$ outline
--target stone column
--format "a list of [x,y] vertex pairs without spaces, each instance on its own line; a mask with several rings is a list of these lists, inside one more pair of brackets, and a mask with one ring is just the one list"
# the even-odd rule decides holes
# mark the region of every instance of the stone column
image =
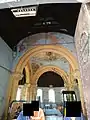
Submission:
[[78,85],[80,96],[82,108],[83,110],[83,114],[86,116],[87,115],[86,111],[85,107],[86,109],[85,104],[83,91],[82,84],[80,77],[80,73],[79,70],[76,70],[73,74],[74,78],[78,80]]
[[80,95],[78,85],[77,83],[76,86],[74,88],[75,94],[76,92],[77,100],[80,101]]
[[31,86],[29,82],[27,85],[27,91],[26,89],[27,95],[27,101],[30,102],[30,86]]
[[36,83],[31,83],[30,88],[30,102],[32,100],[36,100],[37,88],[37,87]]
[[11,80],[13,80],[11,92],[11,101],[16,99],[17,90],[18,88],[18,84],[19,80],[21,80],[23,76],[22,74],[17,73],[13,73],[12,75],[13,79]]
[[35,84],[31,87],[33,87],[33,100],[36,100],[37,90],[37,85]]
[[21,86],[22,91],[21,94],[21,100],[25,100],[29,102],[30,102],[31,99],[32,101],[32,89],[33,85],[32,87],[30,83],[26,83],[25,85]]
[[81,80],[82,79],[78,79],[79,83],[78,81],[79,85],[78,84],[79,88],[80,93],[79,91],[80,94],[80,97],[82,105],[83,114],[86,116],[87,116],[87,113],[85,104],[83,91]]
[[69,78],[70,82],[68,83],[69,87],[69,90],[74,90],[75,82],[74,81],[73,70],[71,65],[69,65],[70,71]]
[[27,100],[25,99],[26,95],[26,85],[22,85],[21,89],[21,93],[20,100]]
[[68,82],[64,82],[64,86],[66,90],[71,90],[71,83]]
[[29,91],[29,99],[31,103],[32,100],[32,86],[30,84]]

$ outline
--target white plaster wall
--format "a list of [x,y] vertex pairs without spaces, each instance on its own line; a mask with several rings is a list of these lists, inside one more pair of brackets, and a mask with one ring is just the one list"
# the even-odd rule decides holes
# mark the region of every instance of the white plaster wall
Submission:
[[[0,117],[2,115],[4,110],[6,99],[6,92],[7,90],[10,77],[10,72],[7,70],[11,70],[12,62],[12,51],[4,41],[4,39],[3,41],[1,37],[0,40]],[[7,69],[4,69],[5,68]]]
[[[55,93],[55,102],[57,103],[61,103],[62,101],[62,90],[65,88],[63,87],[55,87],[51,89],[54,89]],[[50,88],[48,87],[39,87],[36,89],[42,89],[43,93],[42,94],[43,98],[42,96],[43,99],[43,103],[45,101],[49,102],[49,93],[48,93]]]
[[[63,87],[55,87],[53,88],[55,92],[55,103],[62,103],[63,101],[63,97],[62,99],[63,95],[62,97],[62,91],[66,89]],[[36,89],[42,89],[43,93],[42,91],[42,100],[44,103],[44,100],[47,101],[49,100],[49,96],[48,92],[50,88],[48,87],[39,87]],[[75,89],[76,97],[77,95],[77,100],[80,101],[80,96],[79,91],[77,86]]]

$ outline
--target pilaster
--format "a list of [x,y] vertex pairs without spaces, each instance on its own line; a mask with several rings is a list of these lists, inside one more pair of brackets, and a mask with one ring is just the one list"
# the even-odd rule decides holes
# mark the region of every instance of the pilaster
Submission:
[[19,80],[21,80],[23,76],[22,74],[18,73],[13,73],[12,76],[13,83],[12,83],[11,96],[11,101],[16,99],[17,90],[18,88],[18,84]]
[[87,116],[85,104],[83,91],[82,84],[80,77],[80,73],[79,70],[76,70],[76,72],[75,70],[73,74],[74,78],[78,80],[78,85],[80,96],[81,102],[83,113],[86,117]]
[[31,82],[29,88],[30,86],[29,92],[30,90],[29,98],[30,96],[30,101],[35,100],[36,100],[37,90],[37,86],[36,82]]

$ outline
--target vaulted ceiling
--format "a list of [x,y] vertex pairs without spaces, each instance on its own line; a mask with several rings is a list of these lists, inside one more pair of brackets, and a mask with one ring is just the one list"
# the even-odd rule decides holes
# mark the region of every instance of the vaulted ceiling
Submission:
[[[65,3],[61,3],[59,4],[45,4],[39,5],[37,15],[35,17],[17,18],[12,14],[11,9],[4,9],[0,10],[0,35],[5,41],[12,49],[16,46],[19,41],[28,36],[32,34],[43,32],[52,32],[56,31],[61,32],[68,34],[72,36],[74,36],[76,25],[80,9],[81,4],[77,3],[69,3],[71,4]],[[49,22],[51,23],[48,25],[42,23],[46,23]]]
[[61,56],[58,54],[51,52],[42,52],[38,54],[33,57],[30,58],[30,61],[31,65],[33,74],[40,68],[44,66],[52,65],[60,67],[60,69],[64,70],[65,72],[69,72],[69,64],[67,60],[62,56]]

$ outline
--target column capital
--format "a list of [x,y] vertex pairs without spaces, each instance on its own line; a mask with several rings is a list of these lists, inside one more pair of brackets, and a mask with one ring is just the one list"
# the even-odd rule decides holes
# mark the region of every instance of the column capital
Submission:
[[80,79],[80,73],[79,69],[75,69],[77,70],[73,71],[72,75],[75,77],[73,78]]
[[38,85],[34,84],[29,85],[33,88],[37,88],[37,86]]
[[23,86],[28,87],[32,86],[31,85],[30,83],[27,83]]
[[69,85],[69,83],[64,83],[65,88],[72,90],[70,89],[74,89],[75,85],[76,87],[77,85],[73,80],[72,83],[71,81]]
[[34,87],[37,87],[37,83],[35,82],[30,82],[30,85]]
[[13,72],[12,75],[13,79],[20,80],[23,78],[23,74],[17,72]]
[[23,85],[20,85],[17,87],[22,88],[23,88]]

